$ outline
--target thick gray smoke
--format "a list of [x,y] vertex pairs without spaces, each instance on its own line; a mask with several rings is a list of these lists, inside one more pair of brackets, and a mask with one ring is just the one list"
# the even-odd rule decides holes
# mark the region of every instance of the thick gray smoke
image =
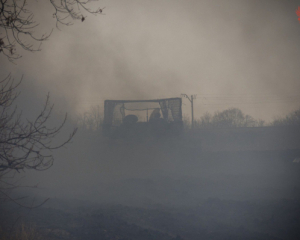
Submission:
[[[6,230],[10,239],[19,222],[22,226],[22,234],[26,225],[37,226],[37,233],[45,234],[46,238],[85,239],[227,239],[299,239],[300,159],[300,127],[243,127],[258,125],[260,118],[268,123],[276,117],[283,117],[299,108],[300,23],[296,11],[300,5],[300,0],[125,0],[104,0],[94,1],[104,10],[101,16],[88,15],[83,22],[79,21],[72,26],[56,28],[49,1],[29,0],[37,21],[41,23],[36,30],[37,35],[53,31],[51,38],[42,44],[42,51],[31,53],[20,50],[23,57],[12,64],[0,53],[0,80],[11,73],[15,80],[24,79],[18,89],[21,93],[15,102],[18,112],[22,111],[22,120],[33,120],[40,113],[49,92],[54,107],[49,124],[57,127],[68,112],[68,120],[61,133],[54,141],[54,145],[64,142],[80,117],[88,116],[86,111],[101,115],[105,100],[137,100],[170,98],[197,94],[194,104],[195,120],[206,114],[209,124],[215,119],[222,121],[229,116],[240,116],[241,121],[227,121],[225,125],[234,128],[201,128],[190,130],[172,137],[161,136],[159,131],[166,132],[181,122],[167,122],[175,110],[180,119],[179,110],[162,101],[154,106],[138,109],[120,104],[106,116],[119,115],[119,123],[123,120],[122,131],[113,138],[104,137],[100,129],[91,129],[82,123],[71,144],[53,151],[54,165],[46,171],[26,170],[3,179],[24,186],[15,188],[9,193],[23,204],[34,206],[49,198],[48,202],[36,210],[12,207],[1,199],[0,210],[0,239]],[[182,110],[186,121],[190,116],[190,103],[188,99],[182,98]],[[136,116],[124,117],[124,113],[133,112],[140,110],[139,119],[149,119],[149,123],[139,123]],[[163,118],[150,115],[160,106]],[[214,118],[210,114],[232,108]],[[128,138],[136,134],[129,129],[138,130],[140,138]],[[109,106],[113,109],[115,102],[111,101]],[[146,132],[153,136],[142,136]]]
[[[12,72],[17,80],[24,73],[23,87],[36,91],[41,100],[47,92],[51,93],[54,102],[61,108],[71,114],[82,113],[94,104],[102,106],[105,99],[145,99],[169,97],[178,97],[181,93],[198,94],[198,99],[195,103],[195,116],[199,117],[206,112],[212,112],[230,107],[238,107],[254,117],[270,121],[276,116],[283,115],[299,107],[298,91],[299,87],[298,75],[300,28],[295,11],[298,7],[300,1],[191,1],[116,1],[99,1],[101,7],[106,7],[103,15],[96,17],[90,16],[82,23],[77,23],[71,27],[62,27],[62,31],[55,29],[55,24],[51,14],[51,6],[39,3],[35,9],[37,20],[41,19],[43,28],[38,29],[39,35],[54,28],[51,39],[42,45],[42,51],[33,54],[23,53],[23,58],[11,64],[1,55],[1,77]],[[21,97],[25,103],[28,95],[25,90]],[[188,102],[185,102],[185,114],[189,113]]]
[[[298,94],[299,85],[298,74],[300,31],[300,25],[295,12],[298,7],[299,1],[164,1],[99,1],[101,7],[105,7],[104,14],[97,17],[88,16],[84,22],[79,22],[70,27],[62,27],[62,31],[55,28],[50,39],[42,45],[42,51],[31,54],[23,52],[23,58],[16,61],[14,65],[1,56],[1,78],[11,72],[17,81],[24,75],[17,104],[26,118],[31,118],[38,113],[48,91],[55,106],[54,118],[62,119],[64,112],[68,112],[73,120],[78,113],[82,113],[94,105],[102,107],[105,99],[150,99],[170,97],[179,97],[181,93],[198,94],[195,104],[195,117],[199,118],[205,112],[213,112],[231,107],[237,107],[256,118],[271,120],[276,116],[282,116],[299,107],[300,100]],[[188,150],[184,156],[178,149],[185,149],[189,147],[188,143],[181,144],[179,148],[170,142],[160,149],[158,143],[139,145],[108,143],[98,136],[93,139],[80,133],[74,140],[74,144],[57,153],[54,167],[44,173],[30,173],[30,182],[39,182],[51,196],[71,196],[81,198],[104,199],[103,194],[117,200],[124,190],[134,191],[135,179],[145,179],[145,185],[135,185],[142,193],[145,186],[158,194],[157,199],[163,199],[165,189],[175,189],[170,193],[176,200],[175,191],[184,191],[185,187],[172,185],[177,178],[191,177],[197,180],[188,179],[186,184],[194,186],[195,199],[200,198],[200,193],[206,192],[203,196],[209,197],[219,192],[226,192],[221,185],[209,181],[203,176],[208,172],[216,174],[208,178],[231,184],[228,175],[232,176],[249,175],[249,181],[240,187],[239,191],[249,186],[254,188],[256,182],[252,182],[268,164],[263,166],[257,163],[242,165],[239,170],[234,163],[212,162],[198,162],[199,157]],[[37,30],[40,34],[46,32],[56,25],[51,16],[49,6],[39,4],[35,9],[37,20],[41,20],[45,27]],[[189,114],[189,101],[184,98],[183,105],[184,114]],[[105,193],[107,187],[111,188],[115,183],[115,192]],[[233,189],[228,189],[227,196],[232,198]],[[271,178],[276,179],[279,173],[274,173]],[[249,195],[241,193],[240,197],[250,197]],[[203,185],[197,186],[200,180]],[[132,179],[124,183],[124,179]]]

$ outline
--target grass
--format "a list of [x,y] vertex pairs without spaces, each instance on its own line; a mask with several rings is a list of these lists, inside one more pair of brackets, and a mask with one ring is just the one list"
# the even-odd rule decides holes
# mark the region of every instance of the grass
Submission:
[[4,230],[0,229],[0,240],[40,240],[44,239],[42,237],[37,230],[36,227],[30,225],[26,225],[23,223],[16,229],[15,230],[8,233],[3,231]]

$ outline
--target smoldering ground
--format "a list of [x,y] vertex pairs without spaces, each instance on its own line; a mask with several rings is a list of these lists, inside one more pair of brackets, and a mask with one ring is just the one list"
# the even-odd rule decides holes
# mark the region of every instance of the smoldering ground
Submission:
[[250,154],[234,155],[204,154],[193,146],[200,144],[188,135],[182,138],[170,139],[146,139],[135,141],[106,139],[98,135],[86,134],[79,131],[77,137],[71,145],[55,154],[56,159],[52,168],[44,172],[36,172],[28,171],[26,179],[22,179],[22,183],[29,185],[38,184],[38,188],[28,189],[18,192],[18,196],[28,196],[27,204],[37,204],[50,197],[48,201],[40,208],[31,210],[21,209],[13,213],[6,223],[16,221],[35,224],[43,235],[55,239],[63,236],[67,239],[98,239],[101,235],[102,239],[111,239],[115,236],[130,237],[130,239],[162,239],[174,239],[177,234],[184,239],[205,239],[230,237],[236,239],[254,238],[267,239],[296,239],[299,235],[299,165],[287,159],[276,156],[269,157]]
[[79,131],[72,144],[56,153],[54,165],[48,170],[44,172],[30,172],[26,178],[27,185],[33,185],[38,183],[39,187],[32,192],[43,197],[77,199],[86,200],[97,203],[108,203],[123,204],[133,206],[147,206],[154,204],[160,204],[172,206],[178,206],[182,205],[193,206],[206,199],[213,198],[232,200],[275,200],[287,198],[294,199],[299,197],[299,165],[288,155],[280,155],[275,151],[271,156],[263,152],[259,154],[254,151],[245,151],[241,153],[201,152],[201,143],[196,140],[189,139],[189,135],[172,139],[144,139],[137,141],[122,139],[117,140],[104,138],[100,135],[84,134]]

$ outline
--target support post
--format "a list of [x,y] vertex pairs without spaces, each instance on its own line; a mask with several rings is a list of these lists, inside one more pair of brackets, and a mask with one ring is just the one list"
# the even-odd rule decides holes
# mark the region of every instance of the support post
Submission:
[[148,107],[147,109],[147,123],[148,121]]
[[191,103],[191,127],[193,130],[194,126],[194,117],[193,102],[195,98],[196,100],[196,95],[191,95],[190,97],[186,94],[181,94],[182,96],[188,99]]
[[194,98],[192,94],[191,97],[191,110],[192,124],[192,130],[194,127],[194,117],[193,102]]

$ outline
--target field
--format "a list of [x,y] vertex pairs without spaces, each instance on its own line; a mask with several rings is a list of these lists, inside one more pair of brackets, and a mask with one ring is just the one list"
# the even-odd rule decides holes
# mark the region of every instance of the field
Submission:
[[42,202],[47,198],[51,198],[39,208],[29,209],[8,203],[1,205],[1,240],[12,239],[76,239],[81,240],[106,239],[133,240],[164,239],[168,240],[181,239],[191,240],[206,239],[300,239],[300,164],[296,161],[286,160],[285,156],[259,155],[248,152],[228,155],[202,152],[189,143],[183,146],[181,142],[129,142],[125,143],[115,142],[97,145],[97,140],[84,143],[86,139],[82,138],[60,157],[67,160],[59,162],[46,172],[30,174],[32,183],[39,182],[41,186],[35,191],[19,191],[16,196],[28,196],[27,204]]
[[[300,201],[283,199],[279,201],[236,201],[215,199],[211,198],[193,207],[173,207],[161,205],[155,205],[146,207],[133,207],[121,205],[99,205],[81,201],[51,200],[42,207],[32,210],[19,209],[16,213],[13,209],[2,211],[1,217],[2,229],[8,231],[14,221],[18,220],[14,226],[17,230],[22,222],[28,227],[33,227],[36,232],[35,239],[129,239],[164,239],[168,240],[175,239],[270,239],[299,239],[300,235],[299,225],[300,221]],[[8,213],[11,217],[9,222],[4,218]]]

